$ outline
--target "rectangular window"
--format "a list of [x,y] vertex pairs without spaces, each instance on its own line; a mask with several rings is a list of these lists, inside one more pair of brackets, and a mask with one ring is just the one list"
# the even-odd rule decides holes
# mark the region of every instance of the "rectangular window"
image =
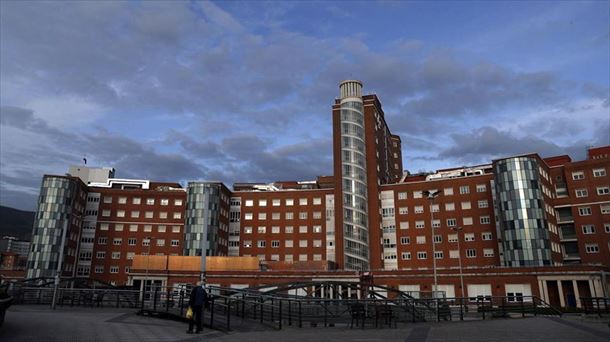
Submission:
[[401,237],[401,245],[406,245],[410,244],[410,237]]
[[449,256],[451,259],[455,259],[459,258],[459,250],[450,250],[449,252]]
[[[601,214],[610,214],[610,204],[601,204],[600,207]],[[589,216],[590,214],[590,209],[589,207]]]
[[423,213],[424,211],[424,210],[423,206],[415,206],[414,209],[414,213],[419,214],[419,213]]
[[166,212],[159,212],[159,218],[162,219],[167,219],[168,215],[168,213]]
[[159,246],[165,246],[165,239],[157,239],[156,241],[156,245]]
[[461,208],[462,210],[466,210],[471,209],[471,202],[469,201],[464,201],[466,202],[461,202]]
[[266,227],[264,226],[260,226],[257,228],[257,232],[260,234],[265,234],[266,232]]
[[281,203],[280,199],[272,199],[272,206],[276,207],[281,205]]
[[464,240],[467,241],[475,241],[475,234],[473,233],[465,233],[464,236]]
[[119,197],[118,199],[118,203],[121,204],[126,204],[127,202],[127,197]]
[[425,228],[425,221],[416,221],[415,224],[416,229],[421,229]]
[[587,189],[583,188],[581,189],[576,189],[575,192],[577,198],[587,197],[588,196],[588,192]]
[[588,216],[592,214],[591,208],[589,207],[580,207],[578,208],[579,214],[579,216]]
[[153,211],[146,211],[145,214],[145,218],[148,218],[149,219],[154,217],[154,215]]
[[294,200],[292,199],[286,199],[285,201],[285,205],[288,206],[293,206],[294,204]]
[[142,241],[142,246],[150,246],[151,239],[147,238],[144,238]]
[[595,232],[595,226],[593,225],[583,225],[582,228],[583,234],[594,234]]
[[181,219],[182,215],[181,217],[181,212],[174,212],[173,214],[173,218],[176,219]]
[[100,237],[98,240],[98,244],[101,245],[106,245],[107,243],[107,237]]
[[103,231],[107,231],[109,228],[109,224],[107,223],[101,223],[99,229],[99,230]]
[[445,203],[445,210],[448,211],[453,211],[455,210],[455,206],[454,203]]
[[279,213],[272,213],[272,220],[280,220],[281,216],[281,214]]
[[129,227],[129,231],[132,232],[137,232],[138,230],[138,225],[136,224],[131,224]]
[[416,243],[419,244],[425,244],[426,242],[426,236],[417,236],[416,239]]
[[458,235],[456,234],[448,234],[448,242],[453,243],[454,243],[458,241]]
[[137,243],[137,239],[135,238],[129,238],[128,241],[128,245],[133,246],[135,246]]
[[401,259],[404,260],[411,260],[411,253],[409,252],[402,252],[401,255]]
[[488,201],[486,200],[479,200],[478,203],[478,208],[488,208]]
[[308,227],[306,226],[299,226],[299,233],[307,233]]
[[252,241],[250,240],[244,240],[243,245],[244,248],[251,248],[252,246]]
[[266,213],[258,213],[258,220],[266,220]]
[[153,198],[147,198],[146,203],[148,205],[154,205],[155,203],[155,199]]
[[487,249],[483,249],[483,253],[484,257],[494,257],[494,249],[490,248],[485,248]]
[[300,212],[299,215],[299,220],[300,218],[302,220],[307,219],[308,215],[308,213],[306,212]]
[[260,248],[265,248],[266,246],[266,241],[264,240],[258,240],[257,243],[257,247]]
[[307,205],[308,203],[308,199],[306,198],[300,198],[299,201],[299,205]]
[[427,259],[427,252],[419,251],[421,252],[417,252],[417,258],[421,260],[426,259]]
[[111,213],[111,211],[109,210],[102,210],[102,216],[105,217],[109,217]]
[[576,172],[572,172],[572,176],[573,180],[580,180],[584,179],[584,172],[580,171]]
[[398,192],[398,200],[403,200],[407,199],[407,192]]
[[169,199],[161,199],[160,202],[161,206],[165,206],[169,205]]
[[399,214],[404,215],[408,214],[408,207],[400,207],[399,210]]
[[599,248],[598,244],[585,244],[585,247],[586,253],[592,254],[595,253],[599,253]]
[[442,243],[442,236],[440,235],[434,235],[434,243]]
[[131,211],[131,218],[139,218],[140,212],[138,211]]
[[165,233],[167,228],[167,226],[163,225],[158,225],[157,230],[160,233]]
[[393,217],[395,216],[395,209],[393,208],[382,208],[382,216],[386,218]]
[[285,215],[285,219],[288,220],[292,220],[294,216],[293,213],[294,212],[286,212]]
[[252,228],[253,227],[247,226],[245,227],[244,228],[244,234],[251,234],[253,230]]
[[132,204],[137,205],[141,204],[141,198],[139,197],[135,197],[133,198],[132,199]]
[[447,226],[449,227],[453,227],[457,225],[457,220],[454,218],[450,218],[452,219],[447,219]]
[[253,200],[246,200],[245,202],[245,206],[248,207],[252,207],[254,202]]
[[441,226],[441,221],[440,219],[436,219],[432,221],[432,227],[435,228],[440,228]]
[[286,226],[285,229],[285,233],[291,234],[292,232],[293,234],[293,226]]
[[152,225],[144,225],[144,232],[152,232]]
[[112,196],[104,196],[103,201],[103,203],[112,203]]
[[313,205],[319,205],[323,202],[322,201],[320,197],[316,197],[314,198],[313,199]]
[[267,200],[265,199],[259,199],[258,204],[259,207],[266,207],[267,205]]
[[293,240],[285,240],[285,247],[288,248],[292,248],[293,246]]
[[272,226],[272,234],[279,234],[280,232],[280,227],[278,226]]
[[441,251],[435,251],[434,253],[435,259],[443,259],[443,252]]
[[179,226],[175,225],[177,226],[172,226],[172,233],[180,233],[180,226]]
[[604,177],[606,176],[606,172],[605,168],[601,168],[597,169],[593,169],[593,176],[596,177]]
[[174,247],[180,246],[179,245],[179,241],[180,240],[175,239],[171,240],[171,246]]
[[120,259],[120,254],[122,253],[118,252],[112,252],[111,258],[114,259]]
[[125,211],[123,210],[117,210],[117,212],[116,216],[119,217],[125,217]]
[[115,274],[119,272],[119,267],[117,266],[111,266],[110,269],[110,273]]
[[460,192],[460,194],[468,194],[470,193],[470,189],[468,185],[463,185],[465,186],[460,186],[459,190]]
[[322,226],[320,225],[314,225],[313,228],[313,232],[316,233],[321,233],[322,231]]
[[321,219],[321,215],[322,216],[320,211],[315,211],[317,212],[313,212],[313,219]]
[[492,240],[492,233],[490,232],[482,232],[481,234],[482,240],[487,241]]
[[174,205],[177,206],[182,206],[183,202],[183,200],[181,199],[175,199],[174,201]]
[[476,249],[467,249],[466,251],[466,255],[468,258],[472,258],[476,257]]
[[490,216],[481,216],[480,219],[480,223],[483,224],[490,224]]
[[106,252],[104,251],[100,251],[96,252],[96,258],[99,259],[104,259],[105,257]]
[[446,196],[450,196],[454,194],[453,188],[451,187],[447,187],[449,188],[444,188],[444,195]]
[[253,218],[253,214],[251,213],[245,213],[244,218],[246,220],[252,220]]
[[409,222],[407,221],[404,221],[400,222],[400,229],[409,229]]
[[476,187],[476,191],[480,193],[481,192],[486,192],[486,184],[477,184]]
[[606,195],[610,194],[610,187],[606,186],[602,187],[598,187],[596,188],[598,196],[599,195]]
[[299,247],[307,247],[308,245],[308,241],[306,240],[299,240]]
[[96,265],[95,268],[95,273],[104,273],[104,266],[100,265]]
[[430,206],[431,211],[434,212],[435,212],[435,213],[440,211],[439,206],[438,204],[434,204]]
[[313,241],[313,246],[314,248],[318,248],[322,247],[322,240],[318,239],[314,240]]
[[423,191],[413,191],[413,198],[418,199],[418,198],[422,198],[423,197],[422,192]]

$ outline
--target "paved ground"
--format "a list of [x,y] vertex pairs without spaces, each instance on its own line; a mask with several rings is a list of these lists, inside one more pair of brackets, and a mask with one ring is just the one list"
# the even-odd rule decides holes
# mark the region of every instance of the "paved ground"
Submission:
[[280,331],[260,329],[254,331],[225,333],[207,329],[200,335],[186,335],[186,324],[173,321],[137,316],[131,310],[117,309],[65,308],[54,311],[42,306],[13,306],[7,313],[5,323],[0,329],[0,341],[24,342],[28,341],[53,342],[118,342],[143,341],[150,342],[173,341],[187,342],[206,341],[254,341],[258,342],[275,341],[287,341],[291,342],[306,341],[414,341],[438,342],[443,341],[490,341],[494,342],[545,341],[559,342],[568,341],[610,341],[610,329],[607,321],[573,316],[561,318],[547,318],[543,317],[519,319],[501,319],[480,321],[405,324],[395,329],[351,329],[347,327],[287,328]]

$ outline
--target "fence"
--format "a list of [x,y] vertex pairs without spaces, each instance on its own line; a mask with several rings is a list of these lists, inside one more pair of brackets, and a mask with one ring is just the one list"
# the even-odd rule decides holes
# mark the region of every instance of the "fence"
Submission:
[[600,317],[604,314],[610,314],[610,298],[598,297],[582,297],[580,298],[585,314],[596,314],[600,316]]

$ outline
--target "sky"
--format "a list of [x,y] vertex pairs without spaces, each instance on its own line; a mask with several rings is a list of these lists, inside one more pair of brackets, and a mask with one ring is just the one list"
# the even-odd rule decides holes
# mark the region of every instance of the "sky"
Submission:
[[566,154],[577,160],[584,159],[587,146],[610,145],[610,1],[482,1],[415,2],[409,1],[270,1],[191,2],[135,1],[0,1],[0,204],[34,211],[43,174],[66,174],[69,165],[79,165],[86,156],[89,166],[116,167],[116,177],[166,181],[221,180],[230,187],[234,182],[269,182],[281,180],[311,180],[320,175],[332,175],[332,133],[331,108],[343,79],[361,79],[365,93],[376,93],[380,98],[390,130],[401,137],[404,169],[415,172],[486,163],[493,159],[533,151],[544,157]]

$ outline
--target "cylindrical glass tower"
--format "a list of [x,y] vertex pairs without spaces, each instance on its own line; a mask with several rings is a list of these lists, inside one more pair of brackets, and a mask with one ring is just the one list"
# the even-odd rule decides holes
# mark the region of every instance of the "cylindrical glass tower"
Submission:
[[362,93],[362,82],[348,79],[340,84],[341,128],[341,153],[343,212],[343,226],[345,269],[356,270],[365,270],[369,268],[368,222],[367,209],[366,153],[365,148],[365,129]]

